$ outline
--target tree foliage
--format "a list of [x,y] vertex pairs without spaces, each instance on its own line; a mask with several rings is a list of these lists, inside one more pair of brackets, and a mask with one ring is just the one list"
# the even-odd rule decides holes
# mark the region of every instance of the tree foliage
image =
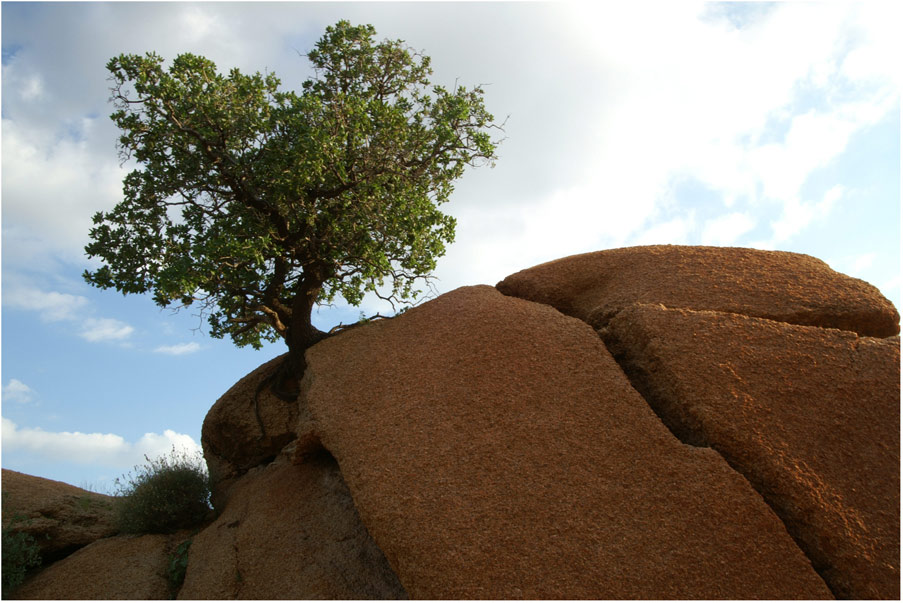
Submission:
[[416,282],[430,273],[454,236],[455,220],[440,211],[466,167],[490,163],[495,159],[494,118],[484,107],[482,88],[432,86],[430,59],[397,41],[374,41],[375,29],[342,21],[329,28],[308,55],[315,74],[297,91],[283,91],[275,74],[219,73],[213,61],[190,54],[179,55],[167,69],[158,54],[121,55],[108,62],[121,159],[139,164],[123,181],[124,198],[112,211],[96,213],[87,254],[101,259],[104,265],[83,275],[90,284],[127,293],[150,293],[159,306],[199,304],[214,337],[230,336],[236,345],[260,347],[262,341],[284,339],[292,351],[306,348],[321,335],[309,323],[314,304],[331,302],[338,296],[357,306],[368,291],[395,302],[414,299]]

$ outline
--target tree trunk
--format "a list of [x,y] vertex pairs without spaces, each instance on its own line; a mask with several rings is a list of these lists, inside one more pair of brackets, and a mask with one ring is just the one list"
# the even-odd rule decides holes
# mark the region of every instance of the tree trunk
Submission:
[[280,398],[287,401],[294,401],[300,392],[300,383],[306,369],[305,353],[308,348],[325,338],[327,335],[312,325],[311,318],[313,308],[323,284],[315,281],[310,282],[305,279],[302,283],[292,305],[292,318],[285,337],[285,341],[288,347],[288,353],[284,362],[273,378],[271,385],[272,392]]

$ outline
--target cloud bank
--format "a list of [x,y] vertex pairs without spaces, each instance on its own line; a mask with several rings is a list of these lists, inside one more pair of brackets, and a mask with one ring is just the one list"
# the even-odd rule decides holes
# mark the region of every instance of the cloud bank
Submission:
[[[118,166],[112,149],[116,133],[107,119],[105,63],[114,53],[156,50],[169,59],[186,50],[210,56],[222,69],[273,70],[288,89],[309,75],[308,61],[298,56],[339,16],[376,25],[380,36],[399,37],[432,56],[437,83],[486,83],[488,107],[509,124],[497,169],[468,173],[447,210],[459,218],[458,240],[437,270],[444,290],[475,282],[491,282],[531,264],[568,254],[637,243],[707,243],[793,247],[794,239],[840,205],[822,202],[826,191],[808,191],[807,183],[844,153],[852,139],[899,108],[899,37],[889,25],[893,17],[883,3],[848,4],[588,3],[449,5],[438,3],[394,5],[265,4],[121,5],[55,7],[58,19],[47,23],[47,44],[22,46],[4,64],[4,235],[26,250],[38,239],[47,244],[38,252],[80,262],[92,212],[110,208],[119,199],[121,178],[131,166]],[[700,212],[678,190],[687,182],[703,187],[720,199]],[[77,49],[77,63],[63,65],[58,58]],[[3,34],[16,44],[15,20]],[[505,22],[516,37],[497,31],[497,22]],[[128,24],[147,24],[138,31]]]
[[70,432],[52,432],[37,428],[22,428],[3,416],[2,421],[2,447],[4,454],[15,452],[28,453],[44,460],[125,469],[145,463],[145,456],[152,459],[169,453],[174,448],[191,454],[200,453],[202,449],[190,436],[166,429],[163,434],[147,433],[134,442],[128,442],[121,436],[113,434]]
[[2,305],[11,309],[36,312],[44,323],[65,322],[73,324],[77,327],[77,335],[88,342],[115,342],[122,343],[128,340],[135,330],[132,326],[120,320],[111,318],[98,318],[90,316],[93,307],[90,301],[84,296],[39,288],[27,284],[16,274],[6,275],[3,292]]

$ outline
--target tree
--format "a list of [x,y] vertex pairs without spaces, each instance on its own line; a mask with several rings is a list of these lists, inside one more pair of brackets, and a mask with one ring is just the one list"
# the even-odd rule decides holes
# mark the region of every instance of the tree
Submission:
[[[466,167],[482,165],[496,160],[491,129],[502,129],[484,107],[482,88],[457,86],[451,91],[430,84],[430,58],[405,46],[402,40],[375,42],[375,28],[341,21],[328,29],[308,55],[315,75],[303,83],[300,93],[279,90],[280,82],[273,74],[244,75],[235,68],[223,76],[207,58],[183,53],[165,70],[160,55],[121,55],[108,61],[115,121],[121,132],[118,147],[123,162],[133,158],[140,165],[123,179],[124,198],[112,211],[95,213],[87,255],[103,259],[101,268],[83,274],[89,284],[126,293],[150,293],[160,307],[199,305],[214,337],[230,336],[236,345],[260,347],[262,341],[284,340],[288,347],[286,373],[299,378],[304,370],[304,351],[325,336],[310,323],[315,304],[331,303],[339,295],[354,306],[370,291],[394,303],[416,298],[416,282],[427,277],[454,236],[455,220],[440,211]],[[388,278],[392,289],[382,290]]]

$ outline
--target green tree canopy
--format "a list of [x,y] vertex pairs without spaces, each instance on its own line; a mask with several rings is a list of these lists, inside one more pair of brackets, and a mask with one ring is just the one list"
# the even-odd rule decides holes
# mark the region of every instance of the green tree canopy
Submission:
[[239,347],[284,339],[298,370],[303,370],[303,350],[323,336],[311,324],[312,308],[340,296],[355,306],[370,291],[395,302],[414,299],[416,280],[427,276],[454,237],[455,220],[440,211],[466,167],[493,162],[496,144],[489,133],[499,127],[484,106],[481,87],[447,89],[430,83],[430,59],[397,41],[374,41],[375,29],[342,21],[329,28],[307,56],[315,71],[298,92],[280,90],[280,82],[272,73],[247,75],[234,68],[225,76],[207,58],[183,53],[166,69],[160,55],[121,55],[108,62],[121,159],[134,159],[140,166],[124,178],[124,198],[112,211],[96,213],[86,253],[105,262],[99,269],[83,274],[90,284],[127,293],[150,293],[159,306],[199,304],[215,338],[229,335]]

